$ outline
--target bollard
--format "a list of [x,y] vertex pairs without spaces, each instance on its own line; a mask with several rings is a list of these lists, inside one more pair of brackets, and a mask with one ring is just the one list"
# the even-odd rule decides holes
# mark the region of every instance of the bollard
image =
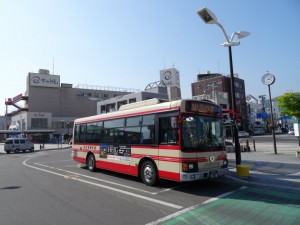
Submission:
[[237,174],[238,176],[247,177],[249,176],[249,172],[250,166],[245,164],[239,164],[241,165],[236,165]]
[[249,153],[250,151],[249,140],[247,138],[246,143],[246,149]]
[[256,152],[255,141],[253,138],[253,147],[255,152]]

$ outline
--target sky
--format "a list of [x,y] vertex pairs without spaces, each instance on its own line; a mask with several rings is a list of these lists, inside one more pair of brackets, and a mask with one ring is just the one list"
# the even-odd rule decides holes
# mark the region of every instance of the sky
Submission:
[[148,83],[159,81],[159,71],[173,67],[179,70],[182,94],[182,98],[192,98],[191,83],[195,82],[199,73],[220,73],[226,75],[230,74],[228,48],[220,45],[225,42],[225,37],[218,25],[209,25],[204,23],[197,14],[198,9],[206,7],[212,11],[223,26],[228,36],[237,31],[249,31],[251,35],[240,40],[241,45],[232,47],[233,65],[234,73],[245,81],[246,95],[257,97],[264,94],[269,98],[268,87],[262,84],[261,77],[268,72],[276,76],[276,81],[271,87],[272,98],[282,95],[287,92],[300,92],[300,0],[225,0],[191,0],[187,1],[179,0],[61,0],[0,0],[0,73],[1,77],[0,88],[0,116],[5,114],[5,100],[26,92],[26,78],[29,72],[36,72],[40,69],[47,69],[53,74],[60,75],[60,83],[82,84],[128,88],[144,90]]

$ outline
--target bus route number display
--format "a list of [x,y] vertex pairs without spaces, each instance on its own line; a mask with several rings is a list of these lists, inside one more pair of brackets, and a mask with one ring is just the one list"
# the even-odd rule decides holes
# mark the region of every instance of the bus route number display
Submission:
[[221,115],[222,110],[220,109],[222,108],[216,105],[207,104],[202,102],[189,101],[187,102],[186,103],[186,112],[200,113],[214,115]]

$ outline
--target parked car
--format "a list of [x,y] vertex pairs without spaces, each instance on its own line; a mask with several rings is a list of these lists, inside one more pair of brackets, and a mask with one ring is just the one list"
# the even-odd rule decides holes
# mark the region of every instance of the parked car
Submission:
[[262,128],[254,128],[253,133],[255,135],[264,135],[265,134],[265,130]]
[[275,130],[275,134],[282,134],[282,132],[281,128],[276,128]]
[[4,151],[9,154],[9,153],[13,152],[17,153],[23,151],[21,152],[25,152],[26,150],[30,150],[28,151],[32,152],[34,151],[34,144],[27,139],[25,138],[7,138],[4,145]]
[[249,137],[249,133],[245,131],[238,131],[238,136],[241,137]]
[[294,129],[290,129],[288,132],[289,135],[294,135]]

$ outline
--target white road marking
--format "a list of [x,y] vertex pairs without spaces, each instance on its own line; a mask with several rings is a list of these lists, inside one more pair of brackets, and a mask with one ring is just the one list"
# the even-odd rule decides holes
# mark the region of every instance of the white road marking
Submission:
[[[161,191],[155,192],[146,191],[142,189],[135,188],[130,186],[124,185],[117,183],[101,179],[86,175],[70,171],[53,167],[46,165],[43,164],[39,162],[34,164],[48,168],[54,169],[60,171],[77,175],[84,177],[102,182],[111,184],[117,186],[123,187],[127,189],[135,190],[141,192],[148,193],[146,194],[156,195],[161,193],[170,191],[175,189],[179,187],[179,186],[174,187],[172,188],[162,189]],[[75,166],[80,167],[85,166],[82,164],[78,164]],[[58,160],[61,161],[69,161],[67,160]],[[58,162],[56,161],[48,161],[51,162]],[[66,167],[71,167],[70,165]],[[49,163],[47,162],[42,162],[45,163]]]
[[[162,205],[177,209],[180,209],[184,207],[178,205],[159,200],[151,198],[141,195],[126,191],[116,188],[113,187],[100,184],[78,178],[77,176],[68,176],[68,179],[77,181],[91,185],[117,192],[127,195],[137,198],[142,199],[147,201],[156,203]],[[27,160],[23,161],[23,165],[31,168],[39,170],[45,172],[55,175],[63,177],[67,176],[66,175],[58,173],[48,170],[37,167],[27,164],[27,161],[30,159],[25,159]],[[36,164],[41,166],[50,167],[41,164],[36,163]],[[71,172],[73,174],[82,176],[81,174],[77,174],[70,171],[68,172]],[[65,170],[54,168],[57,169],[57,170],[66,172]],[[92,177],[89,178],[93,179]]]
[[105,183],[111,184],[113,185],[122,187],[128,189],[135,190],[141,192],[143,192],[149,194],[155,195],[159,192],[151,192],[136,188],[130,186],[124,185],[117,183],[101,179],[86,175],[70,171],[54,167],[46,165],[39,163],[33,163],[35,164],[44,167],[60,171],[83,177],[98,181]]

